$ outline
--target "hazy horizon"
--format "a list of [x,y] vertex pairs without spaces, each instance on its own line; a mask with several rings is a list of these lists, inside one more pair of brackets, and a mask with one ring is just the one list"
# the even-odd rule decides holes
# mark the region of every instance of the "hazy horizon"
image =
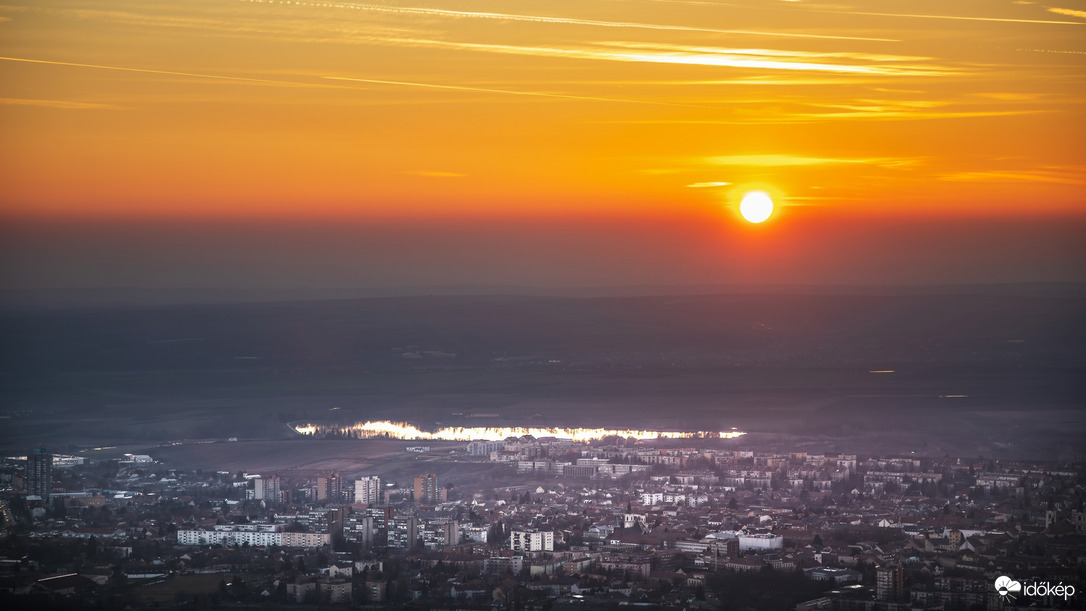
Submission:
[[1086,224],[1075,218],[950,218],[926,220],[883,214],[799,212],[773,226],[753,231],[723,223],[712,215],[678,217],[626,216],[495,218],[474,221],[435,219],[338,222],[244,220],[209,222],[70,220],[8,222],[0,232],[0,290],[21,290],[138,288],[148,290],[321,290],[484,286],[547,290],[586,287],[670,286],[937,285],[1086,281]]

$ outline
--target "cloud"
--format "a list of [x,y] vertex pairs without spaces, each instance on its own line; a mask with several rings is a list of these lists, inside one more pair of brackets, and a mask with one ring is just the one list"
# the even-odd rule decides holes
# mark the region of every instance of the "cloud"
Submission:
[[406,172],[407,174],[411,174],[419,176],[437,178],[455,178],[466,177],[467,175],[462,173],[443,171],[414,170]]
[[1077,10],[1061,8],[1053,8],[1049,7],[1047,11],[1058,14],[1086,19],[1086,11]]
[[873,16],[915,18],[971,21],[994,22],[1006,22],[1015,23],[1038,24],[1083,25],[1082,22],[1009,18],[981,17],[971,16],[935,15],[917,14],[895,13],[886,13],[840,10],[827,10],[818,12],[825,12],[843,14]]
[[657,102],[636,100],[569,95],[563,94],[482,88],[456,85],[448,85],[401,81],[394,81],[362,78],[326,76],[322,78],[331,80],[346,81],[401,86],[448,90],[502,94],[590,101],[616,102],[625,103],[677,106],[682,105]]
[[[722,34],[734,34],[756,36],[784,37],[891,42],[901,42],[895,39],[843,36],[820,34],[721,29],[688,26],[629,22],[622,22],[504,13],[463,11],[429,8],[347,3],[317,3],[293,2],[296,5],[398,14],[421,15],[435,17],[485,19],[492,20],[603,27],[608,28],[623,28]],[[251,3],[261,3],[260,0],[247,0]]]
[[322,85],[264,79],[195,73],[168,71],[149,69],[68,62],[10,57],[0,57],[0,61],[6,61],[52,65],[76,67],[164,75],[200,78],[285,86],[296,86],[309,87]]
[[1059,54],[1069,54],[1086,55],[1086,51],[1065,50],[1049,49],[1023,48],[1019,48],[1015,50],[1018,51]]
[[820,120],[842,120],[857,119],[891,121],[908,120],[954,119],[1007,116],[1041,113],[1046,111],[1034,110],[1010,111],[969,111],[947,112],[913,111],[896,111],[872,109],[870,110],[858,109],[844,112],[810,113],[799,113],[789,116],[801,119]]
[[689,188],[709,188],[725,186],[731,185],[733,183],[725,182],[700,182],[687,185],[685,185]]
[[123,107],[110,104],[95,103],[63,100],[26,99],[15,98],[0,98],[0,105],[30,106],[59,109],[119,109]]
[[774,154],[759,154],[757,155],[742,155],[720,156],[705,158],[708,162],[717,165],[747,166],[770,167],[815,165],[826,164],[872,164],[886,167],[908,165],[911,161],[903,159],[888,158],[850,159],[824,158]]
[[389,41],[407,45],[530,56],[638,63],[649,63],[798,71],[812,71],[866,75],[899,76],[945,76],[959,72],[949,68],[920,65],[886,65],[880,62],[890,57],[897,63],[911,58],[896,56],[863,56],[859,54],[830,54],[835,58],[847,56],[865,60],[870,63],[839,63],[800,61],[794,59],[817,59],[819,54],[793,51],[717,48],[686,48],[645,45],[634,43],[612,42],[599,43],[601,47],[562,48],[454,42],[421,39]]
[[1035,93],[991,92],[981,92],[972,94],[972,95],[979,97],[993,99],[1003,101],[1017,102],[1034,101],[1040,99],[1044,95]]
[[1086,184],[1086,181],[1072,174],[1068,173],[1049,171],[982,171],[978,172],[963,172],[943,175],[938,178],[943,181],[960,182],[1003,183],[1032,182],[1068,184]]
[[[811,71],[855,75],[892,76],[941,76],[961,72],[947,68],[910,63],[923,58],[889,55],[850,53],[818,53],[764,49],[656,46],[632,43],[609,42],[571,48],[478,43],[440,40],[413,28],[386,27],[367,22],[360,28],[353,25],[338,24],[334,27],[295,19],[264,20],[222,20],[85,9],[35,9],[46,14],[107,21],[142,27],[187,28],[207,35],[272,37],[279,41],[336,43],[340,44],[431,48],[541,57],[620,62],[689,65],[789,71]],[[370,5],[357,5],[360,9],[394,13],[404,12],[440,15],[466,15],[497,19],[543,20],[547,22],[565,23],[568,19],[497,13],[471,13],[433,9],[385,7]],[[594,25],[610,24],[614,27],[657,27],[670,30],[678,26],[584,21]],[[811,37],[805,34],[745,32],[752,34]],[[352,7],[348,4],[338,5],[318,4],[324,6]],[[206,78],[210,75],[188,75]]]

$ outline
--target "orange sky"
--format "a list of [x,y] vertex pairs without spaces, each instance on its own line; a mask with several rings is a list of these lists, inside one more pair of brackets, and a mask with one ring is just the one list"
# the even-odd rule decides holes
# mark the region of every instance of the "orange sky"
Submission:
[[[921,224],[935,218],[1045,218],[1065,227],[1086,217],[1086,1],[970,0],[951,3],[922,0],[837,3],[755,0],[719,3],[678,0],[391,2],[213,0],[155,3],[139,0],[41,0],[0,5],[0,216],[27,221],[113,220],[288,219],[309,222],[469,222],[480,219],[645,217],[734,226],[736,196],[755,185],[773,193],[782,208],[767,227],[741,236],[771,235],[791,218],[809,218],[804,227],[860,224],[873,215],[888,215]],[[794,226],[789,236],[818,243]],[[783,244],[783,229],[770,241]]]

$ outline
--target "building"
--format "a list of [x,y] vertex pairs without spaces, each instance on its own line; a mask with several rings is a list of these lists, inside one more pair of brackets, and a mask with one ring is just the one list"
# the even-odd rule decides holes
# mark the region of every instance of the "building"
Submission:
[[371,603],[383,603],[386,599],[386,594],[387,582],[381,578],[372,578],[366,580],[364,588],[364,601]]
[[52,490],[52,456],[45,448],[35,448],[27,458],[28,469],[27,478],[27,491],[29,495],[39,496],[45,501],[49,501]]
[[347,542],[360,544],[365,550],[371,548],[374,543],[374,519],[369,516],[361,514],[354,514],[347,518],[344,523],[343,538]]
[[467,448],[468,454],[472,456],[478,456],[489,457],[492,452],[498,451],[504,448],[506,442],[502,441],[478,440],[468,443]]
[[519,555],[508,556],[502,555],[493,556],[484,560],[483,572],[489,574],[502,574],[509,573],[515,575],[519,574],[524,565],[524,557]]
[[254,484],[254,494],[253,498],[257,500],[263,500],[267,503],[275,503],[277,504],[282,502],[282,494],[279,475],[275,475],[265,478],[257,478],[253,480]]
[[342,500],[340,476],[334,472],[332,475],[317,478],[315,501],[334,502]]
[[837,585],[845,585],[851,583],[861,583],[863,575],[858,571],[851,569],[839,567],[816,567],[805,572],[810,579],[818,581],[830,581]]
[[391,521],[395,514],[395,508],[391,507],[375,508],[371,507],[364,511],[365,515],[372,517],[373,521],[374,535],[374,540],[373,542],[375,546],[386,546],[388,541],[388,528]]
[[903,566],[899,565],[880,567],[876,569],[876,599],[880,601],[894,602],[900,600],[904,594]]
[[281,532],[281,525],[262,524],[258,525],[217,525],[214,530],[177,530],[177,541],[179,545],[212,545],[217,544],[227,546],[235,545],[297,547],[319,547],[331,544],[331,536],[327,533],[303,533]]
[[554,551],[554,531],[523,530],[512,530],[510,538],[510,548],[515,552],[542,551]]
[[305,548],[320,547],[332,544],[332,535],[329,533],[314,533],[282,532],[280,547],[300,547]]
[[762,551],[783,548],[783,537],[770,533],[763,533],[761,534],[742,534],[738,536],[739,549],[743,551]]
[[381,485],[379,476],[374,475],[364,477],[355,481],[354,497],[354,502],[360,504],[364,504],[368,506],[373,506],[379,504],[381,497]]
[[436,474],[424,474],[414,477],[414,498],[415,502],[420,503],[430,504],[438,502],[439,498],[437,478]]
[[417,543],[418,536],[417,529],[417,521],[415,516],[395,516],[390,519],[388,523],[387,536],[387,546],[390,548],[409,549]]
[[460,536],[459,523],[455,520],[443,517],[421,519],[417,523],[417,536],[422,539],[423,545],[429,549],[439,550],[448,545],[455,545],[459,542]]
[[321,598],[326,602],[337,604],[350,603],[352,600],[352,584],[350,580],[339,579],[319,584]]

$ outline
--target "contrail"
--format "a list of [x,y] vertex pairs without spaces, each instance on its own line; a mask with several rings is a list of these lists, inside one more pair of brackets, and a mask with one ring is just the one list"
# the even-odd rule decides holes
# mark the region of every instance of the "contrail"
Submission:
[[[901,42],[895,39],[811,34],[759,31],[717,29],[687,26],[654,24],[634,22],[619,22],[505,13],[461,11],[413,7],[396,7],[349,3],[334,3],[331,7],[399,14],[412,14],[443,17],[486,19],[603,27],[695,32],[744,35],[867,41],[888,42]],[[316,3],[294,2],[301,5],[327,7],[328,3]]]
[[[98,69],[178,76],[269,84],[300,87],[309,87],[343,89],[358,89],[319,83],[305,83],[286,81],[193,73],[113,66],[23,58],[0,57],[0,60],[8,61]],[[588,101],[677,106],[685,105],[662,102],[581,96],[534,92],[466,87],[462,86],[356,78],[324,76],[325,79],[343,81],[415,87],[540,97]]]
[[595,97],[520,91],[470,87],[464,86],[429,84],[424,83],[396,81],[343,77],[324,76],[324,79],[402,86],[464,91],[528,96],[593,101],[674,106],[685,106],[687,105],[659,102]]
[[125,67],[99,65],[23,58],[0,57],[0,60],[31,63],[67,66],[131,72],[214,79],[294,86],[323,86],[310,84],[276,80],[203,74]]
[[820,10],[819,12],[838,14],[844,14],[873,16],[920,18],[974,21],[1003,22],[1037,24],[1051,24],[1084,25],[1083,22],[1060,21],[1054,20],[1039,20],[1007,18],[958,16],[942,15],[909,14],[886,13],[851,11]]

